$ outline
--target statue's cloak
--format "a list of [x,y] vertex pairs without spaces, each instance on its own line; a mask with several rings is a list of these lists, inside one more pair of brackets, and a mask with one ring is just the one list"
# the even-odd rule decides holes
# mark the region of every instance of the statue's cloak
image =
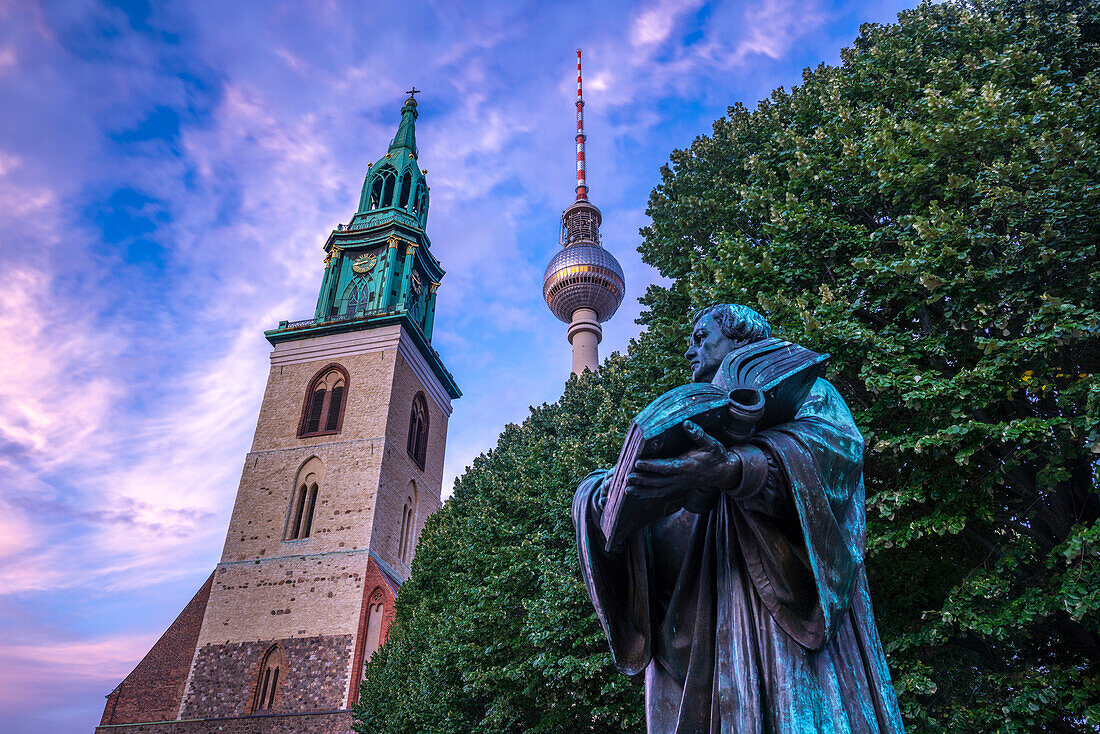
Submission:
[[606,554],[599,526],[598,489],[604,473],[591,474],[578,488],[572,508],[584,580],[620,670],[629,675],[645,672],[647,721],[650,734],[830,734],[903,732],[900,714],[874,621],[863,562],[866,527],[862,470],[863,440],[844,401],[829,383],[819,379],[793,421],[759,433],[739,451],[744,469],[742,485],[723,492],[715,509],[700,515],[683,510],[655,522],[634,537],[622,553]]

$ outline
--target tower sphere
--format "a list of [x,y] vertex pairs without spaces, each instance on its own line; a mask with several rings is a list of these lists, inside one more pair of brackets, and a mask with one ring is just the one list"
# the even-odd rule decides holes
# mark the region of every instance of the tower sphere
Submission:
[[562,322],[569,323],[577,309],[586,308],[595,311],[597,321],[604,322],[611,318],[623,300],[625,288],[625,279],[619,263],[608,251],[593,243],[580,243],[566,246],[555,255],[548,265],[544,275],[543,294],[550,309]]

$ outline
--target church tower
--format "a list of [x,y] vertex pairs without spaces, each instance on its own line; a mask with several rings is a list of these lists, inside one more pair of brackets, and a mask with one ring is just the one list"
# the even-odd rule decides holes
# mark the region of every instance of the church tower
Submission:
[[414,88],[402,109],[400,125],[385,155],[369,167],[354,217],[331,233],[324,246],[324,272],[313,318],[282,323],[264,334],[273,347],[269,377],[251,450],[247,455],[220,562],[204,586],[136,669],[109,696],[99,732],[326,732],[350,732],[350,707],[357,699],[363,664],[385,639],[399,587],[407,577],[421,527],[440,504],[444,452],[451,402],[462,394],[431,345],[437,289],[444,274],[425,233],[429,202],[426,172],[419,168],[414,127],[418,114]]

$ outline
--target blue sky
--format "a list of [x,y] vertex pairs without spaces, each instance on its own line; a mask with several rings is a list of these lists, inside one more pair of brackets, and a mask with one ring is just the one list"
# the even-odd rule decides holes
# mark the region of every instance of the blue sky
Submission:
[[564,330],[540,299],[543,268],[557,248],[559,212],[573,200],[574,49],[584,48],[589,197],[604,211],[604,244],[623,263],[628,299],[606,329],[601,355],[623,348],[638,331],[636,297],[658,278],[637,253],[648,194],[673,149],[686,146],[736,101],[752,106],[777,86],[798,84],[803,67],[835,62],[862,22],[889,22],[912,1],[790,0],[599,2],[175,2],[163,5],[0,0],[0,465],[8,477],[0,486],[0,725],[4,732],[91,732],[108,693],[163,631],[210,572],[220,553],[244,455],[248,448],[267,373],[266,327],[313,314],[327,233],[354,213],[367,163],[384,153],[409,85],[422,89],[417,135],[433,198],[427,233],[447,273],[439,292],[434,343],[465,393],[451,418],[444,493],[475,455],[492,447],[504,424],[524,419],[529,406],[558,398],[571,363]]

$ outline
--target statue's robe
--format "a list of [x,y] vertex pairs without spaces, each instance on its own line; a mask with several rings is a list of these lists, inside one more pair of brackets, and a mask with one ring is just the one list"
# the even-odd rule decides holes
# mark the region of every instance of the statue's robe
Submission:
[[591,474],[578,488],[572,507],[584,580],[620,670],[630,676],[643,672],[649,734],[828,734],[904,732],[900,714],[874,621],[863,562],[866,528],[862,466],[863,440],[844,401],[827,381],[818,380],[794,421],[757,433],[749,444],[738,448],[744,469],[741,485],[722,492],[715,510],[699,514],[683,510],[656,521],[634,536],[621,553],[605,553],[597,494],[604,473]]

